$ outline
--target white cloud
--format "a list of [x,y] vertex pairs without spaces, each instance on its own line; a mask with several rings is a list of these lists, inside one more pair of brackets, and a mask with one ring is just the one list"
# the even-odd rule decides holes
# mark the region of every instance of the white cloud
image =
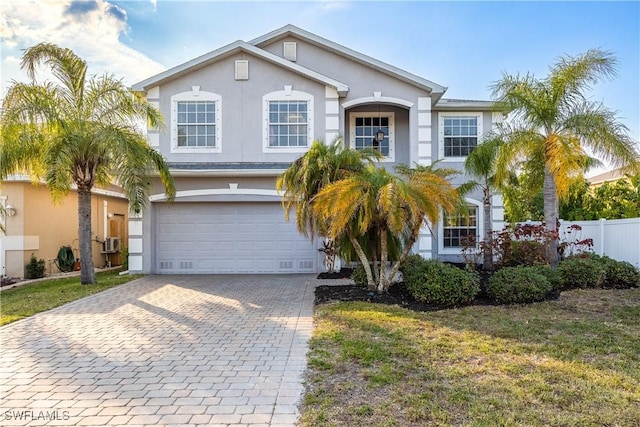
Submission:
[[7,63],[19,63],[20,61],[20,59],[12,55],[10,55],[6,57],[5,60]]
[[[71,49],[89,63],[89,74],[113,73],[117,78],[122,78],[127,85],[144,79],[165,69],[165,67],[152,60],[143,54],[123,44],[118,38],[128,31],[126,11],[104,0],[83,1],[61,0],[4,0],[0,6],[0,40],[6,49],[25,49],[41,42],[49,42]],[[9,78],[20,79],[20,76],[5,76]],[[9,62],[10,55],[4,61]]]

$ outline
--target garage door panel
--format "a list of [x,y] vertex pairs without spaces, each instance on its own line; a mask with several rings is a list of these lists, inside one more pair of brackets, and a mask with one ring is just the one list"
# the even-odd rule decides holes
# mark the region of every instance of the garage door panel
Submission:
[[316,245],[297,232],[295,222],[286,222],[280,203],[175,203],[171,206],[159,203],[156,207],[155,245],[156,255],[156,273],[277,273],[318,272],[318,255]]

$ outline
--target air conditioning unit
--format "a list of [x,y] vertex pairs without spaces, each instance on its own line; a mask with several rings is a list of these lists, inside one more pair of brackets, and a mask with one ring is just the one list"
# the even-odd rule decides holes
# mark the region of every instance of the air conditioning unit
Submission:
[[109,237],[104,239],[103,246],[103,252],[119,252],[120,250],[120,240],[122,239],[115,237]]

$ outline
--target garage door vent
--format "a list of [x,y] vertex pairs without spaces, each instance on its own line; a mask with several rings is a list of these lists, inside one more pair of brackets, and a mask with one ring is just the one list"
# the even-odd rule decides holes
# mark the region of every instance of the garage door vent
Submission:
[[299,263],[299,269],[312,269],[313,267],[313,261],[311,260],[300,260]]
[[161,271],[162,270],[169,270],[173,269],[173,262],[171,261],[160,261],[159,263]]
[[280,261],[279,264],[280,269],[293,269],[293,261]]
[[180,270],[182,270],[193,269],[193,265],[192,261],[180,261]]

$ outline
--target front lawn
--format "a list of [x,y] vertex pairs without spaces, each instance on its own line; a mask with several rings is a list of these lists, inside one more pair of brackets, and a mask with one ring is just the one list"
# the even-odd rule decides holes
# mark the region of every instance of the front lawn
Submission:
[[316,306],[316,326],[308,356],[307,390],[301,409],[303,426],[612,426],[637,426],[640,412],[640,289],[614,290],[591,289],[563,292],[559,300],[526,305],[508,306],[476,306],[425,313],[419,313],[395,307],[361,302],[344,302]]
[[81,285],[79,276],[47,280],[7,290],[0,291],[0,326],[64,304],[136,279],[143,275],[119,275],[118,269],[104,272],[97,273],[98,285]]

